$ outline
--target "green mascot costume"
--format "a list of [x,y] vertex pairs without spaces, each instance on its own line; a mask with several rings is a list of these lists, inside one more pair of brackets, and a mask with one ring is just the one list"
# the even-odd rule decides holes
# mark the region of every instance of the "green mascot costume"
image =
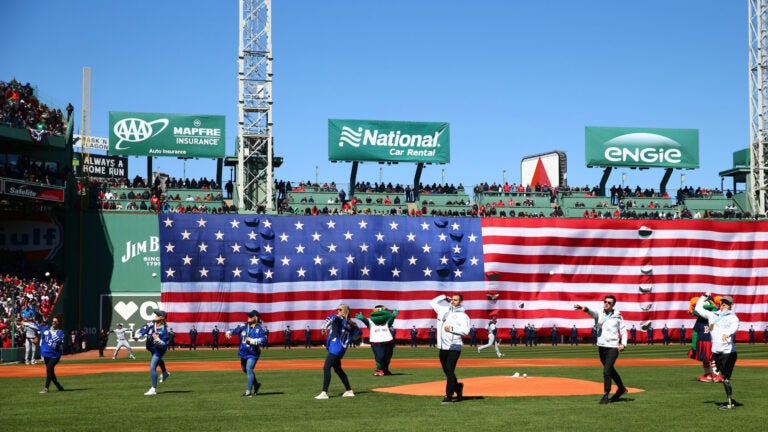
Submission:
[[[723,378],[720,374],[715,365],[712,355],[712,342],[708,320],[700,315],[694,309],[699,297],[695,297],[690,300],[689,313],[693,315],[697,318],[693,328],[692,339],[692,345],[689,351],[688,356],[692,359],[702,362],[704,374],[696,379],[701,382],[722,382]],[[716,311],[719,306],[720,296],[708,300],[703,306],[705,310],[712,311]]]
[[393,375],[389,369],[389,365],[392,358],[395,345],[393,324],[398,312],[397,310],[391,311],[382,305],[378,305],[373,308],[369,318],[365,318],[362,313],[357,313],[356,318],[363,322],[369,329],[369,341],[373,350],[376,364],[376,370],[373,376]]

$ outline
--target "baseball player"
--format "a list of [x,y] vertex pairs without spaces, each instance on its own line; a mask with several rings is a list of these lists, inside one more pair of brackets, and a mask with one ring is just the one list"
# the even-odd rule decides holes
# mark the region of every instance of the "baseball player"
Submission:
[[40,334],[40,330],[38,326],[31,317],[23,320],[23,323],[25,335],[25,364],[30,365],[36,365],[36,358]]
[[112,359],[116,359],[120,349],[124,347],[128,350],[130,359],[135,359],[133,351],[126,337],[126,329],[124,328],[122,323],[118,323],[116,329],[110,332],[115,334],[117,341],[117,343]]
[[478,348],[478,353],[487,348],[493,346],[499,359],[504,357],[499,348],[500,342],[496,337],[497,331],[497,318],[496,311],[493,311],[490,316],[491,320],[486,327],[488,334],[488,343],[479,347]]

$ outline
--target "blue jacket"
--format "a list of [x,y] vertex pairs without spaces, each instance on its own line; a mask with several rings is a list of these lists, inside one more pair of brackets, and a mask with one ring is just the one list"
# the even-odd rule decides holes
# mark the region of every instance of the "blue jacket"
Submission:
[[42,339],[40,344],[41,348],[41,356],[49,358],[60,358],[63,352],[64,334],[61,329],[54,329],[49,326],[41,326],[40,329],[42,335]]
[[362,331],[353,322],[341,317],[337,315],[330,315],[323,324],[323,328],[327,330],[327,335],[326,346],[328,353],[343,357],[348,347],[349,342],[354,338],[362,334]]
[[[150,322],[146,324],[136,333],[136,337],[140,337],[146,335],[146,349],[154,355],[161,357],[164,355],[168,347],[169,335],[167,327],[163,325],[157,329],[154,324]],[[154,335],[156,332],[159,337],[155,340]]]
[[[249,328],[249,324],[245,323],[227,331],[228,333],[233,335],[235,334],[239,335],[240,341],[238,355],[244,359],[254,359],[258,360],[261,351],[260,346],[265,345],[267,340],[265,332],[259,324]],[[247,336],[251,339],[250,343],[245,341]]]

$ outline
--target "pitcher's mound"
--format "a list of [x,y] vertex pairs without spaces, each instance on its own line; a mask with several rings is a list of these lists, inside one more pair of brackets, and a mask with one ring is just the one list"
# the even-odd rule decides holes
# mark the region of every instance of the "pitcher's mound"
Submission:
[[[464,383],[464,397],[507,397],[530,396],[564,396],[587,395],[603,395],[603,383],[569,378],[549,377],[538,377],[488,376],[487,377],[465,378],[459,380]],[[443,396],[445,392],[445,381],[431,382],[373,389],[373,391],[421,396]],[[630,394],[643,391],[642,389],[628,388]]]

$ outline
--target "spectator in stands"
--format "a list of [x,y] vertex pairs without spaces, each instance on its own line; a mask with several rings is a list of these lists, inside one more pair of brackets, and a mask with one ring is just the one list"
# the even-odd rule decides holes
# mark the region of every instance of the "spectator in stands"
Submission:
[[34,89],[29,83],[22,85],[15,78],[7,83],[0,81],[0,121],[15,128],[33,129],[59,135],[65,133],[66,123],[64,118],[60,109],[52,109],[38,100],[34,93]]

